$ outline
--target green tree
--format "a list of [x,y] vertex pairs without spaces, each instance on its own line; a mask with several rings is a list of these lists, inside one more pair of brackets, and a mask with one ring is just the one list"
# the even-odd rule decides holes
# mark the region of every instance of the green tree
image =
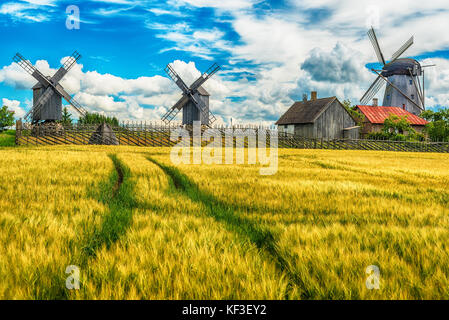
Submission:
[[64,107],[62,113],[62,118],[61,123],[64,125],[68,125],[72,124],[72,121],[71,116],[72,116],[69,112],[67,108],[68,107]]
[[8,110],[8,107],[4,106],[1,108],[0,109],[0,132],[4,131],[6,127],[8,127],[14,125],[14,111],[12,111]]
[[449,141],[449,108],[444,108],[435,112],[430,110],[424,111],[420,116],[430,122],[428,123],[425,130],[431,140],[438,141]]
[[363,128],[365,119],[365,115],[357,110],[357,106],[353,106],[350,100],[348,99],[347,99],[343,101],[342,104],[355,121],[356,121],[357,125]]

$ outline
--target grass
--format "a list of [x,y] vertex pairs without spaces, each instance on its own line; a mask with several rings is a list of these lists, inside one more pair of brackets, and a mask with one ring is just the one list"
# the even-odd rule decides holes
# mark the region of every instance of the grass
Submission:
[[[172,165],[168,148],[58,146],[39,148],[3,148],[0,155],[0,297],[34,299],[443,299],[449,298],[448,194],[449,175],[448,156],[443,154],[312,150],[280,150],[278,174],[271,176],[259,176],[259,167],[251,165]],[[79,265],[81,272],[81,290],[65,290],[65,267],[72,264]],[[368,290],[364,284],[368,276],[365,271],[369,265],[377,265],[381,271],[380,290]]]
[[10,147],[15,145],[15,130],[5,130],[7,131],[0,132],[0,148],[3,147]]

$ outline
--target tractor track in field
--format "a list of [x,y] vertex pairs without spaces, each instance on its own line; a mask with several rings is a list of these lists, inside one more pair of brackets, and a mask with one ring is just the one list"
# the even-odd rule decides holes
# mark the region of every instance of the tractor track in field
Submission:
[[227,229],[252,242],[256,247],[267,255],[276,266],[279,271],[287,276],[289,287],[284,298],[288,300],[292,292],[295,287],[300,290],[302,299],[309,299],[313,298],[313,294],[308,292],[300,275],[294,271],[289,261],[294,261],[288,252],[281,251],[272,232],[255,224],[254,222],[235,212],[239,210],[234,208],[234,206],[223,202],[205,191],[200,190],[200,188],[184,174],[174,167],[167,166],[148,156],[147,159],[161,169],[169,178],[174,188],[192,201],[203,204],[206,209],[209,216],[213,217],[216,221],[224,224]]
[[113,191],[113,196],[111,197],[115,198],[122,184],[124,179],[124,175],[122,167],[118,162],[113,160],[114,164],[118,177],[116,182],[113,188],[112,193]]
[[90,233],[87,237],[86,243],[83,249],[84,262],[89,258],[96,255],[96,251],[104,245],[108,248],[122,236],[127,230],[131,224],[132,220],[132,210],[135,206],[135,200],[133,196],[134,183],[129,180],[131,174],[130,169],[123,164],[115,155],[109,155],[114,164],[115,170],[111,175],[108,182],[100,184],[100,192],[97,196],[97,201],[102,202],[109,207],[109,213],[104,216],[101,225]]

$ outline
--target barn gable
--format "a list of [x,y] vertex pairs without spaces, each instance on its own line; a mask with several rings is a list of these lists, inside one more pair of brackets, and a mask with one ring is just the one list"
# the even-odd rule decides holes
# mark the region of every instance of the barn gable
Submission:
[[325,98],[313,100],[306,101],[296,102],[287,110],[275,124],[277,125],[300,124],[314,123],[315,121],[337,97],[332,97],[330,98]]

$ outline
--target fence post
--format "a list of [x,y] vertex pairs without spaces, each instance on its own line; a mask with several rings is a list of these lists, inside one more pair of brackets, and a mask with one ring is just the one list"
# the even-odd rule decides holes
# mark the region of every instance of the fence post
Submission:
[[20,144],[20,139],[22,135],[22,131],[23,127],[22,124],[22,120],[20,119],[16,121],[16,129],[15,140],[15,144],[18,145]]

